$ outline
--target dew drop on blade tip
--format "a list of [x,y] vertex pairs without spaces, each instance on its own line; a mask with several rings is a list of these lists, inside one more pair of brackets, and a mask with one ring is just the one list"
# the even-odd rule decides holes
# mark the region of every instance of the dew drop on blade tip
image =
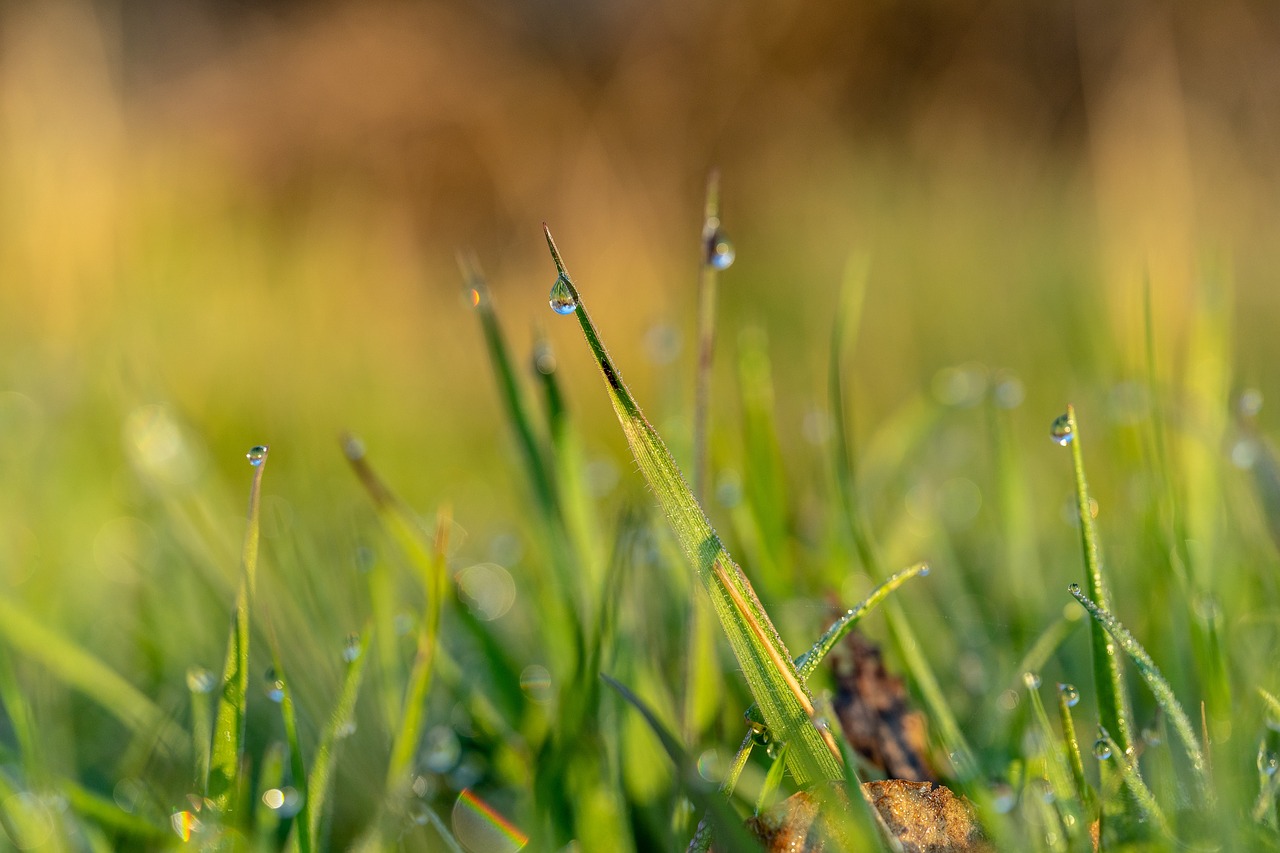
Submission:
[[557,277],[549,295],[549,302],[552,310],[561,315],[567,315],[573,313],[577,307],[577,301],[570,287],[566,276],[562,274]]
[[266,459],[268,452],[268,447],[260,445],[251,448],[245,456],[253,467],[260,467]]
[[1051,426],[1050,434],[1052,439],[1059,445],[1064,446],[1070,443],[1074,437],[1074,433],[1069,415],[1063,414],[1054,420]]
[[1059,683],[1058,689],[1067,707],[1075,707],[1081,698],[1078,690],[1073,684]]
[[1100,738],[1094,742],[1093,751],[1096,758],[1100,760],[1106,760],[1111,758],[1112,754],[1112,749],[1108,740]]
[[718,227],[706,241],[706,261],[707,265],[717,270],[723,271],[731,266],[736,258],[736,251],[732,243]]

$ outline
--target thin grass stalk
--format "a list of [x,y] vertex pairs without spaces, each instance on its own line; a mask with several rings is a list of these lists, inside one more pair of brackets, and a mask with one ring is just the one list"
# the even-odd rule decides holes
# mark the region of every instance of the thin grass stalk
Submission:
[[1068,588],[1071,593],[1099,624],[1131,658],[1181,740],[1191,762],[1198,788],[1206,800],[1212,800],[1212,789],[1206,757],[1190,720],[1165,679],[1145,649],[1114,616],[1083,593],[1077,584],[1073,584]]
[[[284,668],[272,620],[268,619],[266,623],[274,670],[283,685],[280,700],[280,710],[288,748],[291,773],[296,785],[303,786],[307,776],[299,735],[297,718],[290,680]],[[313,805],[304,793],[302,804],[294,820],[293,837],[298,853],[310,853],[313,846],[309,815]]]
[[561,260],[548,229],[546,237],[555,265],[573,300],[576,315],[592,353],[603,374],[611,402],[636,461],[662,507],[683,550],[710,595],[718,617],[753,694],[771,728],[791,746],[791,769],[800,785],[841,778],[841,770],[831,744],[811,722],[811,698],[800,683],[792,659],[748,580],[721,544],[658,433],[650,425],[623,382]]
[[1076,795],[1087,815],[1091,815],[1095,812],[1097,805],[1093,790],[1086,778],[1078,739],[1071,710],[1073,701],[1068,686],[1060,684],[1058,688],[1058,705],[1063,745]]
[[210,770],[206,795],[228,824],[234,816],[241,784],[240,769],[245,731],[249,671],[250,613],[255,594],[260,530],[260,499],[262,478],[266,467],[268,448],[261,447],[261,455],[254,463],[241,564],[241,578],[233,618],[214,727],[214,739],[210,757]]
[[447,587],[447,571],[446,560],[449,530],[452,520],[451,511],[446,506],[438,513],[428,578],[424,578],[428,588],[427,607],[418,635],[415,659],[401,709],[401,723],[394,739],[387,774],[387,791],[392,792],[407,781],[423,726],[427,696],[429,692],[435,654],[438,647],[441,618]]
[[[1129,701],[1115,644],[1110,635],[1101,624],[1096,622],[1090,626],[1095,686],[1100,722],[1113,736],[1123,752],[1132,748]],[[1073,406],[1068,404],[1066,429],[1070,447],[1088,595],[1102,609],[1110,608],[1109,594],[1100,563],[1098,542],[1084,466],[1079,426]]]
[[359,646],[355,658],[348,663],[339,698],[320,737],[310,772],[306,779],[306,796],[304,802],[309,835],[318,848],[325,847],[320,842],[321,821],[328,815],[327,804],[339,745],[351,732],[356,705],[367,661],[373,626],[367,623],[361,632]]

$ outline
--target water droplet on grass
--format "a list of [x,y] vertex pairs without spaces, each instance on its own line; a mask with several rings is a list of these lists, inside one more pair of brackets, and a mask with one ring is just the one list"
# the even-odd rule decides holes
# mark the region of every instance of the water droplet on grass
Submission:
[[1073,583],[1068,586],[1068,592],[1074,596],[1081,593],[1081,586],[1077,583]]
[[1037,690],[1041,685],[1041,679],[1039,675],[1029,671],[1024,673],[1023,678],[1026,687],[1030,690]]
[[1078,690],[1074,685],[1067,683],[1059,683],[1058,689],[1068,708],[1075,707],[1079,702],[1080,698],[1080,694]]
[[1249,388],[1242,391],[1237,402],[1237,410],[1240,415],[1245,418],[1257,417],[1263,405],[1263,395],[1257,388]]
[[1159,729],[1152,727],[1147,727],[1142,730],[1141,736],[1146,745],[1150,747],[1161,746],[1163,739]]
[[733,244],[719,227],[715,227],[711,232],[706,241],[706,263],[715,269],[722,271],[730,267],[736,259],[736,251]]
[[1280,768],[1280,757],[1274,752],[1269,752],[1264,749],[1258,751],[1257,762],[1259,772],[1266,776],[1274,776]]
[[265,688],[268,698],[277,703],[282,702],[284,697],[285,683],[283,679],[279,677],[274,668],[267,668],[265,675]]
[[1009,784],[1001,782],[996,784],[992,790],[992,806],[995,811],[1000,814],[1006,814],[1010,812],[1016,803],[1016,795],[1014,790]]
[[1068,413],[1064,414],[1054,420],[1051,426],[1050,433],[1052,439],[1061,446],[1065,446],[1073,440],[1074,434]]
[[549,293],[549,302],[552,310],[561,315],[567,315],[573,313],[577,307],[577,302],[569,285],[568,277],[560,273]]
[[358,659],[361,653],[361,639],[358,633],[353,632],[348,634],[345,640],[342,655],[344,662],[351,663]]
[[253,467],[260,467],[266,459],[268,452],[268,446],[253,446],[245,456]]
[[202,667],[190,667],[186,673],[187,686],[192,693],[204,694],[210,692],[216,686],[216,678],[210,670]]
[[1110,759],[1113,753],[1111,743],[1109,738],[1100,727],[1100,735],[1093,745],[1093,753],[1097,759],[1102,760]]
[[437,773],[446,773],[456,766],[461,756],[462,748],[458,737],[449,726],[439,725],[428,730],[423,741],[423,747],[420,755],[424,768]]

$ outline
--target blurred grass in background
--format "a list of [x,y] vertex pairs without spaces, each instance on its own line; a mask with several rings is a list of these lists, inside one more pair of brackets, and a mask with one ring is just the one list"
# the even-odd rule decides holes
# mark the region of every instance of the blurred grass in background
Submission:
[[[1090,476],[1118,614],[1156,657],[1190,708],[1201,691],[1184,637],[1189,620],[1222,621],[1229,648],[1275,649],[1275,548],[1250,483],[1230,406],[1243,388],[1276,398],[1280,177],[1280,15],[1264,2],[1173,8],[1153,3],[782,4],[638,3],[243,4],[66,2],[6,6],[0,19],[0,574],[5,595],[96,654],[180,720],[186,712],[186,668],[222,660],[243,519],[244,450],[269,441],[261,584],[314,739],[341,681],[343,639],[367,617],[365,572],[382,560],[372,511],[336,447],[340,430],[355,429],[406,502],[426,518],[443,502],[453,505],[452,565],[497,564],[514,579],[515,603],[491,627],[503,643],[564,679],[539,644],[537,524],[454,255],[472,249],[486,268],[499,314],[522,364],[541,328],[555,351],[599,528],[646,497],[575,331],[545,308],[552,280],[537,223],[550,222],[629,382],[682,464],[688,464],[701,194],[711,165],[723,173],[723,217],[739,256],[724,278],[712,424],[713,520],[756,583],[794,652],[820,633],[829,589],[849,605],[870,588],[834,518],[826,360],[841,279],[851,256],[871,259],[858,344],[847,366],[860,495],[889,567],[929,559],[935,576],[900,595],[913,622],[946,638],[927,650],[974,745],[999,755],[1004,722],[988,719],[1031,641],[1061,613],[1080,566],[1068,466],[1045,432],[1070,399],[1090,432]],[[110,794],[120,778],[147,778],[169,796],[187,770],[120,756],[110,720],[16,654],[11,662],[37,713],[48,771]],[[677,708],[682,601],[655,622],[637,602],[681,576],[669,554],[627,582],[618,635],[637,659],[630,684],[656,704]],[[345,750],[338,837],[374,795],[350,780],[382,778],[377,710],[363,707],[362,747]],[[1045,678],[1088,683],[1084,632],[1077,632]],[[1232,665],[1234,686],[1277,685],[1274,660],[1245,652]],[[627,764],[627,792],[639,804],[669,784],[668,770]],[[1186,572],[1195,608],[1156,607]],[[1148,377],[1143,304],[1149,280],[1155,375]],[[439,693],[428,725],[449,726],[455,697]],[[739,708],[732,700],[716,716],[728,750]],[[281,736],[264,715],[249,730],[258,747]],[[520,768],[482,766],[474,780],[520,778]],[[1168,470],[1151,438],[1167,425]],[[649,735],[619,711],[630,738]]]

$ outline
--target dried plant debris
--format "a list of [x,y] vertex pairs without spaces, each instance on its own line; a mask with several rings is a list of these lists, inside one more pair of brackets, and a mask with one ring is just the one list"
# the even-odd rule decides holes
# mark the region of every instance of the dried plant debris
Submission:
[[[952,794],[949,789],[926,782],[888,780],[863,783],[864,793],[879,812],[888,831],[896,840],[903,853],[992,853],[994,849],[981,830],[967,801]],[[748,819],[747,826],[769,853],[838,853],[840,845],[832,843],[820,815],[818,800],[808,793],[802,792],[792,796],[764,814]]]
[[835,686],[833,708],[850,745],[870,763],[884,771],[889,778],[921,782],[939,782],[938,777],[927,758],[927,734],[923,714],[910,708],[908,695],[900,678],[890,675],[884,667],[879,647],[854,630],[829,655]]

